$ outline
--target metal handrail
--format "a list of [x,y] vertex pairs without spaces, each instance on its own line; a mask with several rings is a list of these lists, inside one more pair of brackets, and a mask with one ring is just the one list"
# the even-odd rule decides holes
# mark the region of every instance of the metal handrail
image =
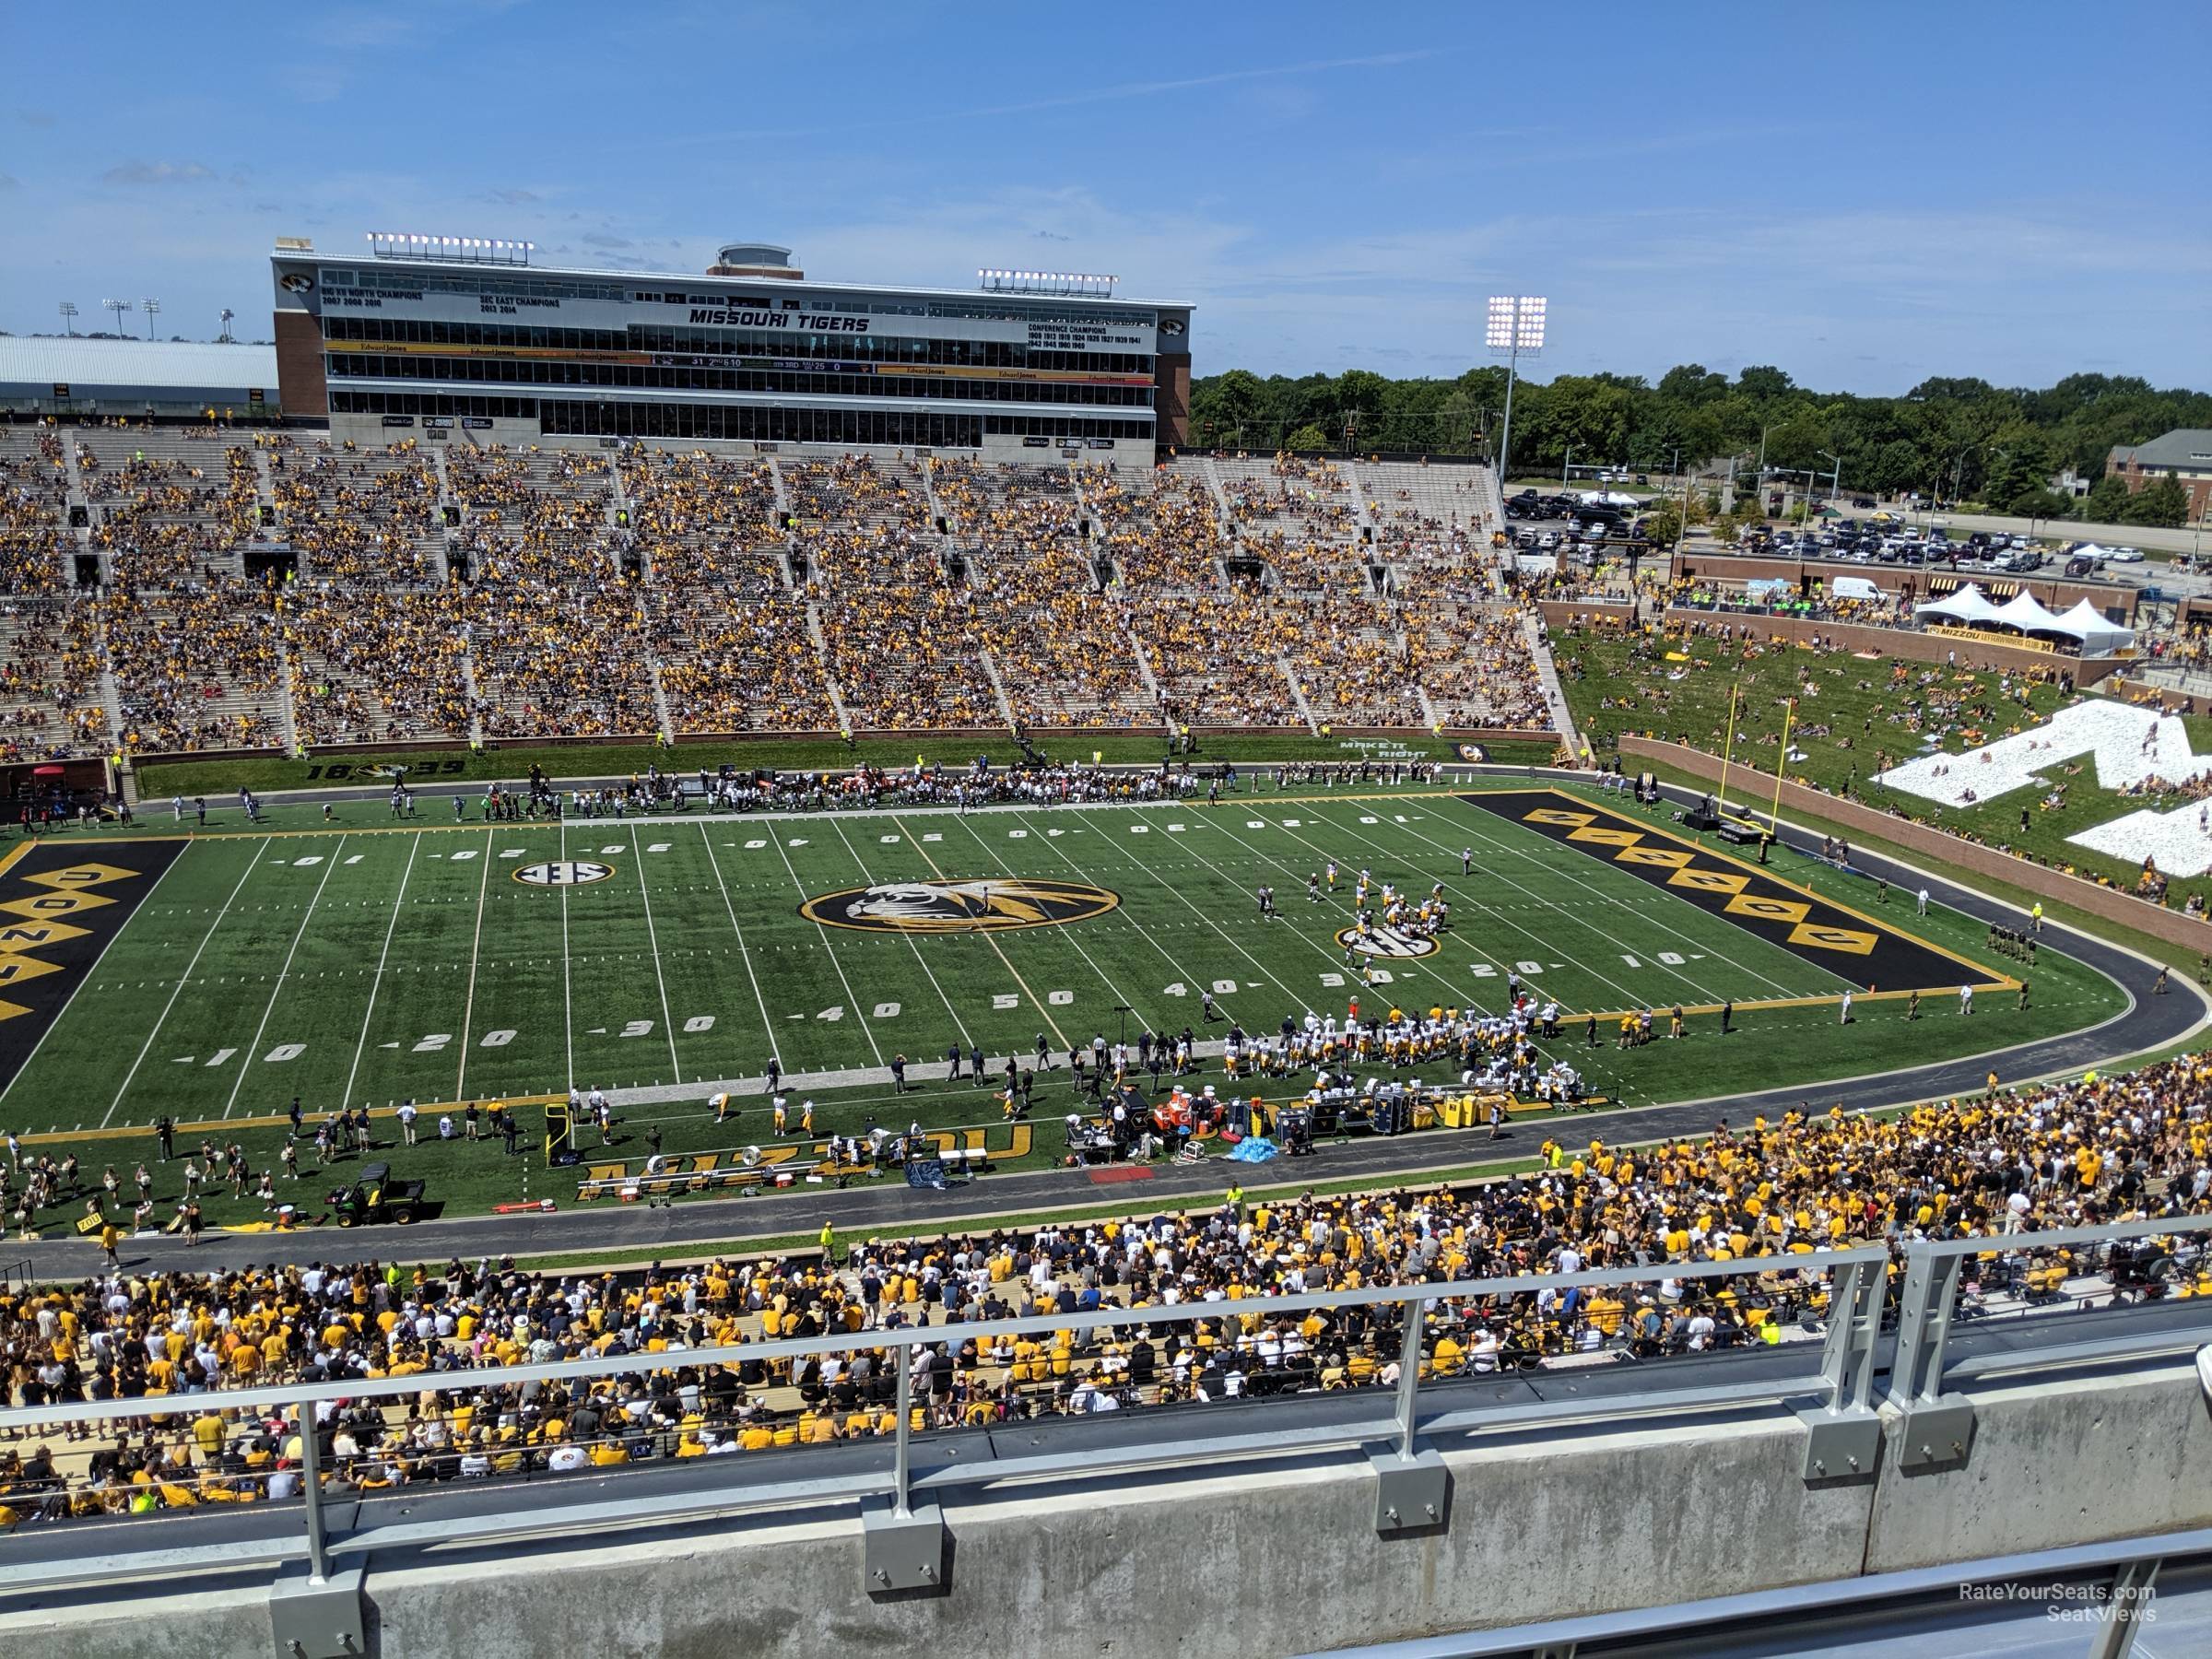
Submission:
[[[1039,1473],[1100,1474],[1188,1459],[1195,1446],[1209,1459],[1339,1448],[1394,1435],[1403,1454],[1415,1448],[1425,1315],[1431,1304],[1676,1280],[1745,1280],[1774,1273],[1811,1278],[1841,1274],[1877,1280],[1890,1256],[1884,1245],[1842,1250],[1386,1287],[1095,1310],[1015,1319],[892,1327],[806,1337],[327,1382],[280,1384],[159,1396],[0,1409],[0,1431],[65,1422],[124,1422],[179,1415],[274,1406],[293,1415],[325,1400],[381,1399],[536,1382],[566,1382],[862,1350],[896,1349],[897,1415],[890,1469],[838,1477],[820,1486],[813,1500],[888,1495],[897,1514],[908,1514],[915,1488],[934,1488],[958,1478],[985,1482]],[[912,1349],[959,1341],[1188,1324],[1343,1308],[1401,1306],[1418,1311],[1403,1322],[1401,1368],[1392,1416],[1322,1430],[1264,1431],[1229,1442],[1171,1432],[1149,1443],[1092,1450],[1079,1460],[1022,1459],[914,1477],[912,1469]],[[335,1539],[324,1513],[318,1435],[300,1433],[310,1577],[325,1578],[333,1553],[356,1553],[370,1542],[489,1540],[558,1526],[659,1520],[662,1511],[632,1501],[577,1506],[559,1524],[543,1506],[502,1513],[365,1530]],[[1830,1344],[1819,1373],[1794,1375],[1754,1392],[1778,1400],[1824,1389],[1832,1406],[1843,1403],[1851,1385],[1844,1348]],[[704,1496],[695,1507],[722,1512],[756,1507],[771,1491],[755,1484]],[[0,1555],[0,1588],[29,1588],[46,1583],[41,1563],[8,1568]],[[784,1483],[773,1498],[790,1504],[818,1483]],[[82,1577],[84,1562],[53,1568]],[[128,1573],[127,1556],[113,1570]]]
[[[898,1406],[889,1465],[802,1479],[733,1479],[673,1499],[687,1516],[888,1497],[895,1514],[908,1514],[916,1494],[1043,1477],[1088,1477],[1207,1461],[1312,1453],[1382,1441],[1410,1457],[1421,1428],[1432,1435],[1529,1427],[1606,1414],[1619,1418],[1816,1398],[1827,1418],[1865,1418],[1892,1248],[1875,1243],[1849,1249],[1284,1295],[1120,1307],[1002,1320],[903,1325],[805,1337],[313,1383],[276,1384],[149,1397],[0,1409],[0,1431],[74,1422],[125,1422],[192,1413],[275,1407],[296,1418],[324,1400],[370,1400],[594,1379],[870,1350],[893,1350]],[[959,1342],[1195,1324],[1357,1307],[1415,1309],[1401,1324],[1400,1370],[1389,1415],[1358,1410],[1344,1423],[1267,1426],[1230,1433],[1192,1430],[1187,1416],[1161,1423],[1160,1432],[1129,1443],[948,1464],[916,1475],[912,1464],[913,1349]],[[1423,1425],[1418,1417],[1427,1316],[1431,1305],[1658,1282],[1749,1281],[1771,1275],[1827,1282],[1830,1297],[1819,1359],[1778,1375],[1584,1399],[1453,1406]],[[1907,1270],[1889,1402],[1906,1409],[1935,1397],[1959,1265],[1971,1256],[2212,1230],[2212,1215],[1904,1244]],[[582,1527],[665,1523],[671,1500],[665,1492],[553,1506],[520,1503],[496,1512],[370,1524],[335,1535],[324,1512],[319,1436],[301,1433],[306,1557],[313,1578],[326,1577],[332,1557],[377,1547],[482,1541]],[[180,1552],[169,1543],[92,1560],[8,1564],[0,1551],[0,1590],[138,1574],[155,1555],[175,1561]],[[2171,1344],[2113,1336],[2102,1327],[2072,1345],[2085,1353],[2157,1351]],[[298,1536],[244,1544],[225,1564],[299,1554]],[[157,1525],[147,1539],[176,1535]]]
[[[1958,1310],[1960,1273],[1968,1260],[1983,1256],[2028,1253],[2179,1234],[2212,1234],[2212,1215],[2196,1215],[2013,1233],[1998,1233],[1947,1240],[1911,1240],[1903,1244],[1906,1270],[1899,1302],[1897,1351],[1891,1367],[1888,1402],[1903,1411],[1935,1405],[1943,1394],[1948,1337]],[[2097,1343],[2058,1341],[2019,1359],[2046,1359],[2054,1351],[2100,1347],[2114,1358],[2172,1351],[2183,1344],[2179,1332],[2138,1338],[2109,1339]],[[2006,1368],[1991,1359],[1977,1373],[1993,1376]],[[2207,1304],[2207,1325],[2212,1327],[2212,1303]]]

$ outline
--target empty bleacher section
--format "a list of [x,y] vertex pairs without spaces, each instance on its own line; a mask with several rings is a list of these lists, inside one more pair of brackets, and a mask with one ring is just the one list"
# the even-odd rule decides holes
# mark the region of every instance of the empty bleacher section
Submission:
[[1245,458],[1218,460],[1213,465],[1230,503],[1241,559],[1262,559],[1277,587],[1301,594],[1342,596],[1364,591],[1368,585],[1363,550],[1359,542],[1357,503],[1339,467],[1332,462],[1286,455],[1266,461]]
[[1489,535],[1502,527],[1487,469],[1369,463],[1356,466],[1367,492],[1367,510],[1375,524],[1377,556],[1393,566],[1402,585],[1439,582],[1453,594],[1471,596],[1488,592]]
[[307,434],[104,428],[0,431],[0,742],[13,758],[500,738],[991,728],[1100,730],[1225,725],[1300,728],[1453,724],[1540,730],[1549,724],[1526,628],[1491,594],[1488,479],[1465,469],[1287,457],[1175,458],[1156,468],[996,463],[903,453],[740,455],[691,449],[510,449],[465,441],[367,450]]

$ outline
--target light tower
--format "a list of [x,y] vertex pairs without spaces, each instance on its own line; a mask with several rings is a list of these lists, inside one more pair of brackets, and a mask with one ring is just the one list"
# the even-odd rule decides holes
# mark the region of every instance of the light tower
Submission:
[[1520,355],[1540,356],[1546,335],[1547,299],[1529,296],[1494,296],[1489,299],[1485,342],[1492,352],[1508,356],[1509,378],[1503,411],[1497,467],[1501,493],[1508,473],[1512,398],[1517,374],[1517,359]]
[[125,312],[135,308],[131,300],[109,298],[102,300],[103,308],[110,310],[115,318],[115,332],[120,335],[123,329],[122,315]]
[[236,313],[229,308],[226,307],[221,309],[219,315],[221,326],[218,343],[233,343],[230,326]]
[[59,303],[59,313],[65,322],[65,331],[69,336],[74,337],[74,319],[78,313],[78,308],[71,301],[64,300]]
[[152,340],[155,336],[154,318],[160,311],[160,301],[156,298],[149,297],[142,299],[140,305],[148,321],[148,339]]

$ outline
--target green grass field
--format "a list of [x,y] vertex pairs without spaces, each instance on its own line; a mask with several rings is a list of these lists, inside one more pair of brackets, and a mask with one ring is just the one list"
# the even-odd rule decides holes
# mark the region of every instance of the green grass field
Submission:
[[[771,1053],[788,1074],[819,1074],[818,1135],[914,1116],[929,1127],[996,1122],[986,1092],[941,1081],[948,1045],[1029,1059],[1041,1033],[1056,1059],[1098,1033],[1205,1027],[1199,993],[1255,1034],[1309,1008],[1343,1016],[1346,1004],[1502,1007],[1509,971],[1574,1015],[1668,1004],[1748,1003],[1725,1041],[1700,1016],[1687,1042],[1590,1049],[1571,1024],[1558,1043],[1596,1090],[1630,1103],[1706,1097],[1970,1053],[2097,1022],[2123,1006],[2110,982],[2048,952],[2034,970],[2031,1010],[1992,990],[1971,1022],[1941,994],[1908,1026],[1896,1002],[1865,1002],[1855,1025],[1840,1027],[1833,998],[1853,985],[1853,959],[1793,950],[1594,855],[1436,790],[1253,794],[1171,806],[594,820],[566,824],[394,823],[379,803],[349,803],[331,827],[302,806],[251,830],[227,806],[177,852],[87,972],[52,977],[59,1018],[0,1023],[22,1062],[0,1094],[0,1124],[124,1172],[152,1152],[151,1121],[171,1113],[183,1145],[239,1139],[258,1168],[274,1166],[283,1130],[267,1123],[297,1094],[311,1115],[347,1103],[424,1102],[427,1133],[441,1103],[597,1088],[642,1091],[622,1101],[627,1151],[656,1123],[671,1153],[767,1139],[757,1098],[738,1134],[712,1125],[701,1102],[718,1082],[758,1078]],[[811,919],[803,904],[853,889],[938,881],[1102,889],[1114,902],[1061,924],[874,932]],[[1367,990],[1338,943],[1359,867],[1416,894],[1444,882],[1454,923],[1432,955],[1378,959]],[[462,1214],[515,1195],[521,1171],[493,1147],[430,1144],[394,1159]],[[1986,956],[1980,926],[1941,912],[1916,922],[1901,900],[1877,913],[1868,884],[1799,859],[1776,873],[2003,973],[2020,965]],[[120,870],[160,842],[104,831],[58,844]],[[901,1053],[924,1089],[895,1101],[876,1069]],[[1334,898],[1310,903],[1305,877],[1333,857],[1342,869]],[[1272,884],[1281,919],[1259,921],[1252,889]],[[520,877],[565,864],[582,879],[550,886]],[[1067,1096],[1048,1083],[1037,1116],[1050,1124]],[[224,1199],[209,1215],[259,1213]],[[1946,986],[1973,971],[1946,963]]]

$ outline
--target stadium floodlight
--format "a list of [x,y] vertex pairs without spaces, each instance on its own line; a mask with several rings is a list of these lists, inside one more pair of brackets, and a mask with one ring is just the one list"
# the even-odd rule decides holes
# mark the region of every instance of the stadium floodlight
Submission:
[[1546,341],[1547,300],[1534,296],[1492,296],[1488,300],[1485,342],[1491,351],[1508,357],[1509,375],[1496,467],[1500,488],[1507,477],[1513,391],[1517,378],[1517,362],[1519,355],[1539,356]]
[[74,337],[74,319],[78,313],[78,309],[74,302],[64,300],[59,303],[59,313],[65,321],[65,330],[69,336]]
[[160,302],[157,298],[147,297],[141,300],[141,307],[147,319],[149,341],[155,337],[155,327],[153,318],[161,311]]
[[527,265],[536,245],[531,241],[481,237],[391,231],[365,232],[374,258],[424,258],[460,263]]
[[220,319],[221,328],[218,336],[218,343],[232,343],[231,324],[235,314],[232,309],[226,307],[220,310]]
[[119,335],[123,331],[122,316],[124,312],[135,309],[133,301],[108,297],[102,300],[102,306],[113,313],[115,320],[115,331]]
[[977,272],[980,286],[985,290],[1082,297],[1108,298],[1120,279],[1116,275],[982,267]]

